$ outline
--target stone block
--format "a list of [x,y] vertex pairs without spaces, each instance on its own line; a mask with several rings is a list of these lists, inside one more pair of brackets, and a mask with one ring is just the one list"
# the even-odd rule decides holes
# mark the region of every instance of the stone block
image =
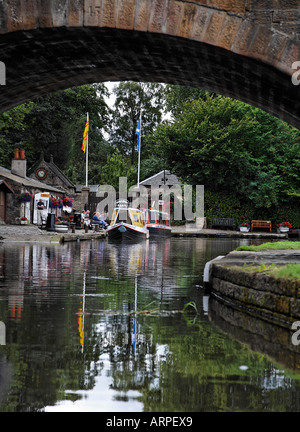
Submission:
[[248,55],[252,41],[254,38],[256,30],[256,27],[254,23],[250,21],[246,20],[244,20],[241,24],[236,34],[236,37],[234,42],[231,48],[232,51],[238,53],[242,55]]
[[83,22],[84,0],[69,0],[68,11],[68,25],[76,27],[77,26],[83,26]]
[[269,54],[273,59],[275,65],[279,61],[288,41],[288,37],[279,33],[273,33],[273,34],[270,41],[268,50]]
[[197,7],[194,21],[190,36],[191,39],[202,41],[211,18],[213,11],[210,9],[202,7]]
[[9,32],[21,30],[23,29],[23,25],[22,6],[22,0],[10,0],[7,4],[7,31]]
[[38,13],[39,23],[39,27],[44,28],[48,28],[52,27],[52,13],[51,4],[50,2],[41,1],[38,5]]
[[102,11],[102,0],[84,0],[84,25],[87,26],[100,26],[101,17]]
[[51,3],[52,26],[55,27],[59,27],[67,25],[68,19],[67,21],[68,11],[68,0],[52,0]]
[[164,30],[164,26],[166,21],[167,7],[167,0],[153,0],[151,7],[149,22],[148,30],[151,32],[163,32]]
[[118,0],[102,0],[102,10],[101,23],[101,27],[116,27],[117,12]]
[[242,19],[238,17],[230,16],[228,15],[225,20],[223,26],[222,31],[218,39],[218,45],[226,49],[230,49],[234,42],[235,38],[239,28],[242,23]]
[[194,20],[196,13],[196,6],[191,4],[186,4],[184,7],[184,11],[182,19],[178,33],[178,36],[188,38],[191,32],[193,26]]
[[226,17],[226,13],[224,12],[214,11],[212,15],[204,36],[203,41],[209,44],[216,45],[221,32],[224,21]]
[[134,29],[138,31],[147,31],[148,27],[150,12],[151,7],[151,3],[147,0],[139,0],[136,5],[135,12]]
[[166,25],[166,33],[172,35],[177,35],[182,25],[182,20],[184,20],[183,16],[183,12],[185,8],[183,3],[174,1],[173,1],[169,3],[168,7]]
[[279,62],[282,69],[287,73],[291,75],[294,71],[291,69],[292,65],[295,61],[299,61],[300,57],[300,45],[293,42],[294,41],[289,41],[286,45],[286,46],[282,54]]
[[136,0],[119,0],[117,11],[117,27],[122,29],[131,30],[133,29],[134,25],[134,20],[135,10]]
[[207,4],[210,6],[235,14],[243,15],[245,12],[245,0],[208,0]]
[[37,17],[38,19],[38,15],[37,0],[29,0],[27,1],[23,1],[22,6],[22,13],[23,29],[26,30],[32,29],[36,28],[38,22]]
[[272,31],[267,28],[260,26],[257,31],[251,45],[251,50],[253,54],[257,58],[263,58],[267,59],[268,49],[272,36]]
[[291,298],[290,301],[290,315],[295,318],[300,319],[300,299],[298,298]]
[[282,314],[288,316],[290,313],[290,300],[288,297],[284,296],[277,296],[275,299],[275,309],[277,313]]

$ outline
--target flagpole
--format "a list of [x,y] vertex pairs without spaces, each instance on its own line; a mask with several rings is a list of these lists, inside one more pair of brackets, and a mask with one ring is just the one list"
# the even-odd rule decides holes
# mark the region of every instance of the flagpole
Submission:
[[140,128],[138,138],[138,178],[137,185],[139,188],[140,178],[140,160],[141,144],[141,119],[142,111],[141,109],[139,122]]
[[[88,131],[87,133],[86,150],[86,187],[88,187]],[[89,122],[89,114],[87,111],[87,122]]]

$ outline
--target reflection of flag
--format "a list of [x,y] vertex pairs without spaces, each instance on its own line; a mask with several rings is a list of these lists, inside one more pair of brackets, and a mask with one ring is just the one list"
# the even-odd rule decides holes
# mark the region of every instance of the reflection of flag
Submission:
[[85,152],[86,152],[86,147],[88,134],[89,126],[89,120],[87,120],[83,136],[82,151]]
[[78,328],[80,336],[80,343],[82,347],[84,343],[84,337],[83,320],[83,313],[81,309],[79,309],[80,313],[78,315]]
[[134,319],[132,334],[132,342],[134,354],[136,351],[136,320]]
[[138,151],[140,148],[140,140],[141,124],[141,119],[140,117],[137,127],[136,132],[138,139]]

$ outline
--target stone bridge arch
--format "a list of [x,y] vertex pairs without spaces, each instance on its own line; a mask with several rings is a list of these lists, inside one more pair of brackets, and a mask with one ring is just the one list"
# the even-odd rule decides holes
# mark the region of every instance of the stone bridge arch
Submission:
[[300,86],[292,85],[293,63],[300,60],[300,12],[298,0],[48,0],[1,0],[0,5],[0,60],[6,66],[6,83],[0,86],[0,112],[46,93],[86,83],[127,80],[165,82],[202,88],[241,100],[263,109],[300,128]]

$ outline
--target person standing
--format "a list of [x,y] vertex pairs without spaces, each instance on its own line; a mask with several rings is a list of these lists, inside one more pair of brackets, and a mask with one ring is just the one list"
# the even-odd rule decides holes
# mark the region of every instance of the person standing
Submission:
[[43,203],[41,197],[37,203],[37,225],[41,227],[42,227],[43,223],[43,221],[44,211],[46,207],[44,201]]

